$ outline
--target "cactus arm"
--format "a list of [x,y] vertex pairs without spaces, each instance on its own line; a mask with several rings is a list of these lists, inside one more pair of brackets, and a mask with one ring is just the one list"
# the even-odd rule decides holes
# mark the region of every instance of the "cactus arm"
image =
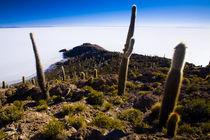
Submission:
[[135,26],[136,13],[137,9],[136,5],[133,5],[132,10],[131,18],[128,32],[126,42],[125,47],[123,51],[124,51],[124,54],[126,52],[129,46],[129,44],[131,37],[133,37]]
[[173,112],[174,109],[177,103],[178,98],[179,96],[180,90],[183,74],[183,70],[184,60],[185,56],[186,48],[184,44],[179,44],[175,49],[173,58],[171,66],[166,83],[166,85],[162,102],[161,107],[159,118],[159,127],[161,128],[164,126],[166,126],[166,123],[168,119],[170,113]]
[[167,135],[172,137],[176,136],[176,131],[178,127],[178,123],[180,122],[180,118],[179,114],[178,114],[174,112],[172,112],[169,117],[167,127]]
[[133,50],[134,42],[135,44],[135,39],[133,38],[131,38],[129,45],[129,47],[127,51],[125,52],[124,57],[129,58],[130,57]]

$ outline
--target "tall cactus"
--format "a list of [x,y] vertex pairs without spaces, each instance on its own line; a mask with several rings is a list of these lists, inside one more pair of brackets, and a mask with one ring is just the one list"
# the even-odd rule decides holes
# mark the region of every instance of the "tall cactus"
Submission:
[[36,65],[37,78],[39,86],[43,94],[44,93],[45,95],[47,100],[50,98],[49,91],[47,88],[45,80],[45,76],[43,71],[41,63],[37,49],[34,39],[33,35],[34,34],[30,33],[30,37],[32,42],[33,49],[35,57]]
[[167,125],[167,135],[172,137],[176,136],[176,132],[178,125],[179,121],[180,123],[180,118],[179,114],[178,114],[174,112],[172,112],[169,117]]
[[25,85],[26,85],[26,80],[24,75],[22,78],[22,84]]
[[136,11],[136,7],[134,4],[132,8],[132,13],[130,23],[129,30],[127,36],[125,47],[123,50],[123,56],[121,62],[119,75],[118,84],[118,95],[123,95],[125,92],[127,78],[127,74],[128,70],[129,61],[133,48],[133,47],[135,40],[131,37],[133,37],[135,25]]
[[6,87],[6,82],[4,81],[2,81],[2,88],[5,89]]
[[168,119],[169,114],[173,111],[177,103],[178,98],[180,90],[183,74],[184,61],[185,57],[186,48],[184,44],[182,42],[175,47],[175,49],[171,66],[166,83],[166,85],[162,102],[161,107],[159,118],[159,127],[161,128],[164,126],[166,126],[166,122]]
[[61,67],[62,71],[62,77],[63,79],[61,80],[65,81],[66,79],[65,70],[63,66]]

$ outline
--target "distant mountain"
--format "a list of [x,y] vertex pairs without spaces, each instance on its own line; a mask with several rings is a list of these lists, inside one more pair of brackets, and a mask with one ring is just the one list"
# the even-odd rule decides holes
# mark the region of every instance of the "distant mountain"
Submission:
[[83,43],[82,45],[75,47],[72,49],[67,51],[66,49],[61,50],[58,52],[63,52],[63,57],[65,58],[69,57],[69,58],[77,56],[84,54],[88,55],[89,53],[93,54],[97,54],[102,52],[106,52],[108,51],[98,45],[89,43]]

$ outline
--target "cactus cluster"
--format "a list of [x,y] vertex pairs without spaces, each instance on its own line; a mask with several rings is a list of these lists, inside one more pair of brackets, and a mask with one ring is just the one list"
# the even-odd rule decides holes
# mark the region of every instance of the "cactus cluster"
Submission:
[[121,62],[119,76],[118,82],[119,80],[118,87],[118,95],[123,95],[125,92],[127,77],[129,62],[130,57],[133,49],[134,43],[135,42],[134,38],[132,38],[134,33],[135,25],[136,11],[136,7],[134,4],[132,8],[132,12],[131,19],[129,29],[126,42],[125,47],[123,51],[123,56]]
[[178,98],[180,90],[183,74],[184,59],[185,57],[186,48],[184,44],[182,42],[175,47],[175,49],[174,53],[170,70],[167,79],[164,94],[162,101],[160,113],[159,118],[159,127],[161,128],[167,125],[166,124],[166,123],[171,112],[173,112],[174,109],[177,103]]
[[46,85],[45,78],[45,77],[42,67],[41,63],[37,49],[34,39],[33,35],[34,34],[30,33],[30,37],[32,42],[33,49],[35,57],[36,65],[37,78],[40,89],[41,89],[42,93],[44,93],[47,100],[50,98],[49,92],[49,88],[48,90]]

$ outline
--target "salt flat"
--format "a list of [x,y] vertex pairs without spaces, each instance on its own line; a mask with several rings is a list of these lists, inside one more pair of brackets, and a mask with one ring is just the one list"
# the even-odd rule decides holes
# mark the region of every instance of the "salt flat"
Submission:
[[[70,49],[83,43],[88,42],[99,45],[108,50],[113,51],[122,51],[126,38],[128,27],[51,27],[47,28],[0,28],[0,81],[5,80],[8,82],[15,80],[20,80],[23,75],[29,76],[35,73],[35,65],[34,56],[31,43],[29,36],[30,31],[34,33],[34,37],[36,42],[43,66],[46,68],[51,64],[62,59],[62,55],[58,51],[63,48]],[[173,49],[176,45],[182,41],[185,43],[188,48],[187,51],[186,61],[193,63],[197,65],[201,65],[205,66],[209,63],[210,57],[209,53],[210,51],[210,41],[209,37],[210,33],[210,28],[195,28],[155,27],[146,27],[136,27],[135,34],[135,38],[136,40],[133,53],[150,55],[154,55],[164,57],[171,58],[173,53]]]

